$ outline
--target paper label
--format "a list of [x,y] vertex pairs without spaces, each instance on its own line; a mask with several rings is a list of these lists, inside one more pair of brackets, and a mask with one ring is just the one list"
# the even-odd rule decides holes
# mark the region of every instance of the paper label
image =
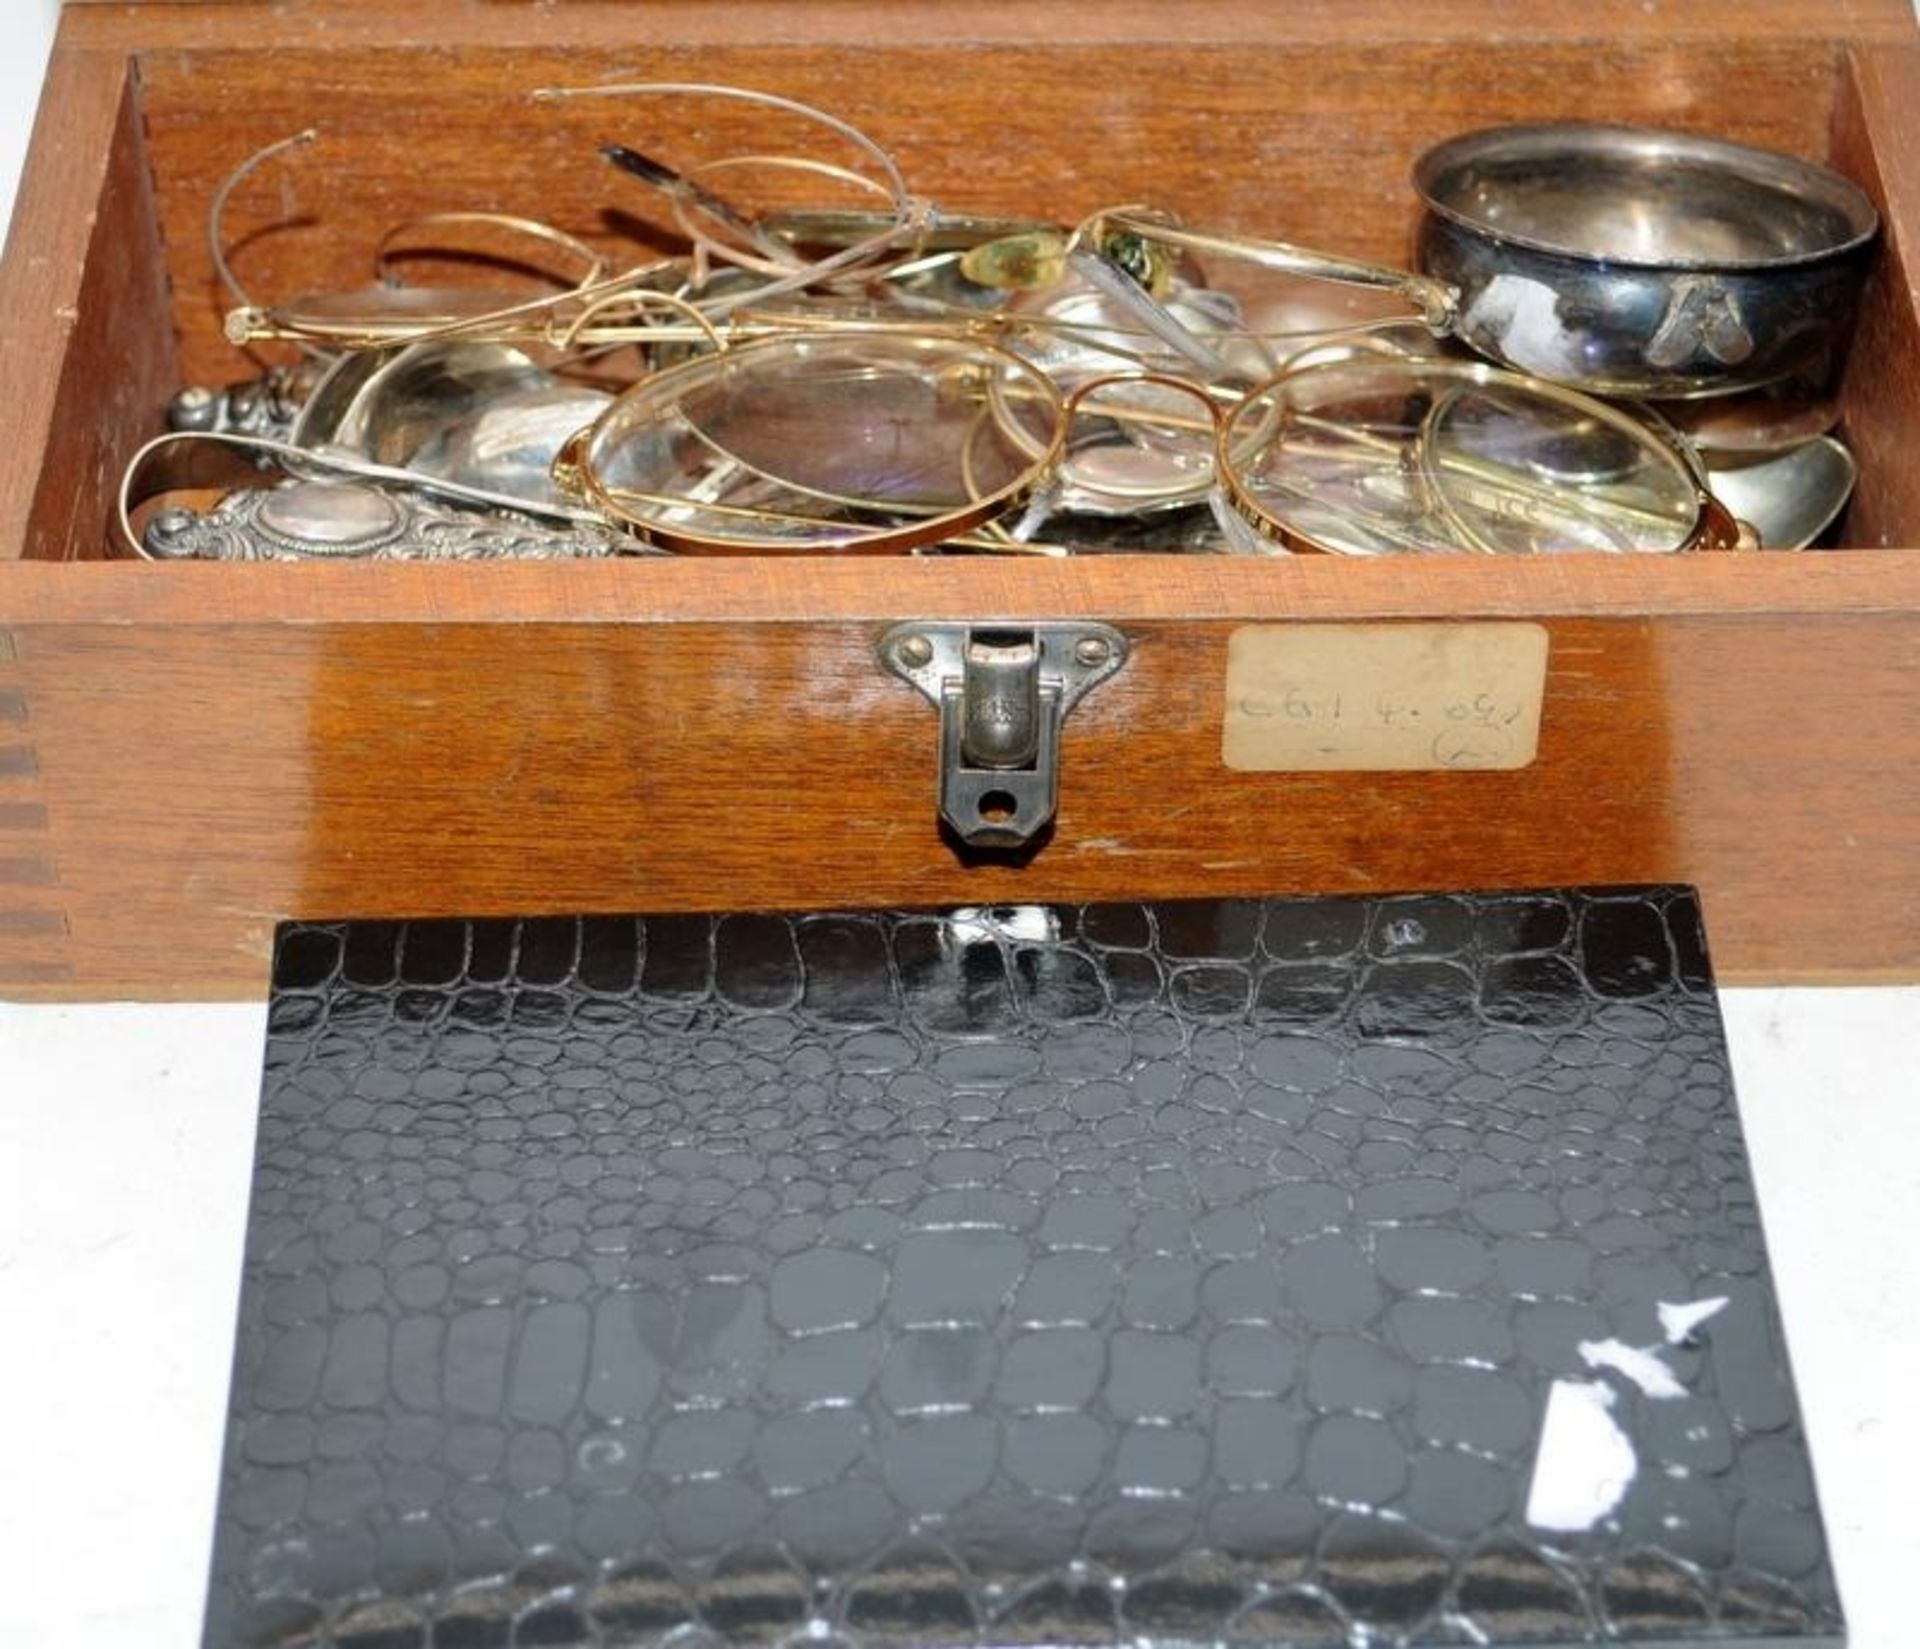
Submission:
[[1549,637],[1545,627],[1527,622],[1419,623],[1257,625],[1238,628],[1229,638],[1222,754],[1226,767],[1243,771],[1514,770],[1533,762],[1538,747]]

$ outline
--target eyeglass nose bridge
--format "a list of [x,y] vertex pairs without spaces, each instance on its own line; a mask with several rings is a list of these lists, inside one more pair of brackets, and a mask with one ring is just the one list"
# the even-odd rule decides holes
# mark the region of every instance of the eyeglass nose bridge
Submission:
[[[1202,496],[1219,484],[1225,414],[1216,400],[1196,381],[1168,373],[1127,372],[1104,374],[1079,383],[1063,397],[1063,434],[1057,473],[1091,491],[1137,503]],[[1130,488],[1073,474],[1073,426],[1077,418],[1096,415],[1122,422],[1135,421],[1145,426],[1176,431],[1192,427],[1201,438],[1206,458],[1206,470],[1169,484],[1146,481]],[[1138,404],[1092,410],[1087,403],[1103,391],[1140,388],[1170,392],[1198,405],[1205,418],[1191,427],[1162,407]]]

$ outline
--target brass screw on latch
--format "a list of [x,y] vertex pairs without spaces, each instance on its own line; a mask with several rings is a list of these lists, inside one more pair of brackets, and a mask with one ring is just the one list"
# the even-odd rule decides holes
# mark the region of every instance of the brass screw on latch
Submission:
[[1110,644],[1103,638],[1091,635],[1080,638],[1075,645],[1074,656],[1081,665],[1091,668],[1105,664],[1112,654]]
[[910,635],[899,641],[895,649],[895,654],[900,663],[910,668],[918,668],[930,663],[934,655],[933,645],[926,637],[919,635]]

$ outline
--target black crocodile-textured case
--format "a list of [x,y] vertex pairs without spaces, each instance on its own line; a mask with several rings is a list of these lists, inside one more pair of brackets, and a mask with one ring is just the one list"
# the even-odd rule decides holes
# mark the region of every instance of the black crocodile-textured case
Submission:
[[294,925],[280,932],[207,1643],[427,1649],[563,1645],[843,1644],[1837,1642],[1841,1622],[1776,1313],[1694,897],[1683,889],[882,914]]

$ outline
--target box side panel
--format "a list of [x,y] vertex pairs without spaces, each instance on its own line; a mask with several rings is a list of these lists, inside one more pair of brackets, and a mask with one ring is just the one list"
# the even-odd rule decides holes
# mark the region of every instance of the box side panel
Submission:
[[77,323],[66,345],[24,553],[36,559],[96,560],[114,552],[110,530],[123,468],[140,443],[160,431],[159,411],[180,384],[179,353],[170,304],[167,254],[160,237],[137,89],[130,81],[122,98],[77,302]]
[[1881,210],[1883,245],[1866,288],[1843,395],[1844,435],[1860,463],[1860,480],[1847,517],[1846,542],[1865,547],[1920,540],[1920,467],[1913,460],[1920,447],[1920,281],[1914,276],[1920,251],[1920,108],[1920,46],[1854,52],[1836,113],[1835,162],[1864,185]]
[[0,282],[0,382],[6,385],[6,441],[0,448],[0,556],[64,559],[102,554],[110,503],[123,459],[157,426],[159,409],[179,379],[177,346],[168,301],[166,257],[160,243],[137,94],[126,58],[61,47],[52,58],[32,155],[23,180]]
[[1134,656],[1067,723],[1060,811],[1052,840],[1023,863],[968,861],[944,842],[934,822],[935,716],[923,699],[874,665],[875,623],[179,625],[146,631],[96,623],[24,628],[17,639],[40,746],[41,783],[64,875],[74,987],[100,991],[257,990],[273,921],[288,914],[412,915],[1044,900],[1685,880],[1701,885],[1730,978],[1920,975],[1920,776],[1910,743],[1920,720],[1920,614],[1867,613],[1554,617],[1539,759],[1518,772],[1245,773],[1220,762],[1228,620],[1126,622]]

